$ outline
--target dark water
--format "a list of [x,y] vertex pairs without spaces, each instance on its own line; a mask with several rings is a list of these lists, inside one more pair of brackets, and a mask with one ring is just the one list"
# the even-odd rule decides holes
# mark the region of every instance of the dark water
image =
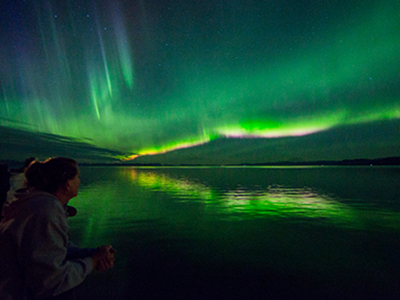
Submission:
[[137,168],[83,167],[81,171],[81,194],[70,202],[80,210],[77,216],[70,219],[71,239],[82,246],[92,246],[111,243],[118,251],[115,268],[102,274],[94,273],[78,288],[79,299],[400,299],[400,168],[390,167],[244,168]]

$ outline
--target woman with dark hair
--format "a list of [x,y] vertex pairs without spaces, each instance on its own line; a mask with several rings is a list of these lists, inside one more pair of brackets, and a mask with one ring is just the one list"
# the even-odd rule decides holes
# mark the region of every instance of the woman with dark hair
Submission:
[[32,163],[26,171],[26,188],[16,191],[14,201],[4,204],[2,213],[3,219],[0,224],[0,299],[41,299],[45,298],[58,299],[75,299],[73,288],[80,284],[92,270],[105,271],[113,266],[115,250],[110,245],[99,247],[95,249],[79,249],[68,241],[68,228],[66,216],[64,209],[70,199],[77,195],[80,183],[78,166],[75,160],[67,158],[53,158],[45,161]]
[[[14,195],[16,191],[25,187],[26,187],[26,179],[25,175],[26,171],[30,165],[37,161],[38,160],[34,157],[29,157],[24,161],[24,165],[22,167],[18,168],[11,169],[11,176],[9,179],[9,190],[7,193],[7,200],[8,202],[12,202]],[[67,205],[64,207],[67,215],[69,217],[75,216],[77,213],[77,209],[71,206]],[[1,212],[1,207],[5,201],[1,204],[0,209]],[[36,176],[34,173],[32,177]],[[33,173],[32,171],[31,169],[31,173]]]

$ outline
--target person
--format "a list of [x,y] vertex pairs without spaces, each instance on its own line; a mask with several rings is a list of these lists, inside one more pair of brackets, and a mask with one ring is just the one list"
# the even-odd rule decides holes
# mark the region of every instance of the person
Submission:
[[[14,168],[10,170],[11,172],[11,176],[9,179],[9,190],[7,193],[7,200],[5,201],[12,202],[14,195],[16,191],[25,187],[26,187],[26,183],[25,172],[30,165],[31,164],[36,161],[37,161],[37,158],[33,157],[28,157],[24,162],[23,166],[19,168]],[[68,205],[64,207],[66,215],[69,217],[76,216],[77,212],[76,208]]]
[[3,218],[0,224],[0,299],[5,300],[26,299],[75,299],[74,288],[80,284],[93,269],[102,272],[114,266],[114,250],[111,245],[101,246],[94,249],[86,249],[78,248],[69,241],[67,219],[63,207],[68,204],[69,200],[77,195],[80,183],[78,166],[74,159],[58,157],[49,159],[43,162],[33,162],[25,172],[27,188],[16,191],[14,200],[3,205],[2,214]]
[[36,157],[28,157],[24,162],[23,166],[18,168],[13,168],[10,170],[11,174],[10,181],[10,188],[7,195],[7,202],[11,202],[14,196],[15,191],[19,189],[24,187],[25,181],[25,177],[24,173],[29,166],[32,162],[36,161]]
[[[0,163],[0,208],[6,202],[7,198],[7,194],[10,188],[10,177],[11,175],[8,170],[8,166],[6,164]],[[1,221],[1,216],[0,219]]]

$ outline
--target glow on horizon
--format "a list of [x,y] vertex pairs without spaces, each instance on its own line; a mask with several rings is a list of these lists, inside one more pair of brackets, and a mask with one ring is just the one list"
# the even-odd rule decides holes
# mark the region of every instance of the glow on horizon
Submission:
[[264,121],[248,121],[246,126],[236,125],[221,127],[216,131],[222,136],[241,138],[274,138],[296,136],[303,136],[327,130],[339,126],[349,124],[356,124],[372,122],[382,120],[400,119],[400,110],[396,108],[392,109],[382,109],[359,116],[350,117],[348,113],[344,110],[338,111],[331,115],[318,117],[312,116],[313,120],[304,121],[300,121],[287,124],[283,121],[281,123]]
[[133,155],[128,158],[128,160],[130,159],[134,159],[139,156],[151,155],[155,155],[165,153],[176,150],[181,149],[197,146],[204,144],[205,144],[216,138],[216,136],[214,135],[203,135],[201,138],[197,139],[189,139],[185,141],[181,141],[164,145],[159,147],[154,147],[141,150],[138,155]]
[[285,123],[285,120],[277,121],[250,120],[241,124],[219,128],[218,132],[222,135],[228,137],[251,138],[272,138],[302,136],[311,134],[329,129],[342,123],[344,118],[346,117],[346,112],[342,110],[327,116],[316,116],[304,117],[292,120],[292,122]]
[[132,160],[140,156],[151,155],[155,155],[205,144],[220,137],[245,138],[273,138],[303,136],[327,130],[345,124],[356,124],[388,119],[400,119],[400,112],[398,109],[384,110],[372,112],[355,118],[349,118],[347,112],[343,110],[329,116],[324,116],[318,117],[313,120],[303,121],[297,123],[286,125],[282,122],[281,124],[274,122],[252,121],[247,122],[246,126],[242,125],[223,126],[217,129],[214,134],[210,134],[199,140],[184,141],[173,143],[163,146],[141,150],[138,154],[127,157],[123,160]]

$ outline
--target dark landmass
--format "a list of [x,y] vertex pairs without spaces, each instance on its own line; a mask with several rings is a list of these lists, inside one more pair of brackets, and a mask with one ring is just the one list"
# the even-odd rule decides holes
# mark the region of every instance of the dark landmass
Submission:
[[86,162],[99,162],[113,164],[120,162],[116,157],[122,157],[126,154],[118,151],[97,147],[89,141],[83,141],[74,138],[40,132],[32,132],[24,130],[0,126],[0,162],[6,163],[10,167],[21,167],[25,159],[29,157],[35,157],[42,160],[52,157],[62,156],[65,157],[72,157],[81,163]]
[[395,166],[400,165],[400,157],[387,157],[389,158],[366,159],[358,159],[348,160],[334,161],[330,160],[326,161],[321,161],[299,162],[282,162],[274,163],[252,164],[243,164],[246,165],[255,165],[286,166],[295,166],[304,165],[309,166],[307,165],[314,166],[321,165],[344,166],[367,166],[371,165],[382,166]]

